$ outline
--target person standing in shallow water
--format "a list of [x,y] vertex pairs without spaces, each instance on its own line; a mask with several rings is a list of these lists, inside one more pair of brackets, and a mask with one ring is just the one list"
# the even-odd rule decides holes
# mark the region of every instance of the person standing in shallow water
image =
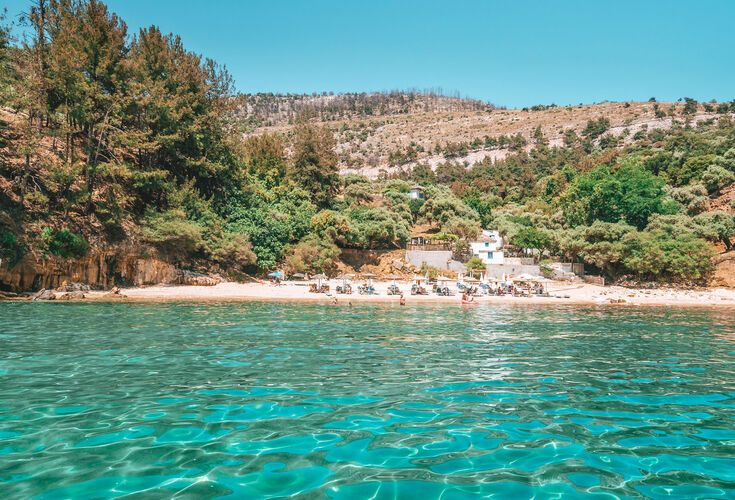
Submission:
[[404,296],[402,292],[400,296],[399,303],[402,307],[403,306],[406,304],[406,301]]

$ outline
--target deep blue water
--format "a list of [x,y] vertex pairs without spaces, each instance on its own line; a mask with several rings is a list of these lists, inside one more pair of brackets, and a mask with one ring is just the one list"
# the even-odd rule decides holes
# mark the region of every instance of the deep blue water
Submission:
[[130,495],[134,498],[262,497],[339,498],[457,498],[496,495],[501,498],[600,497],[735,498],[735,311],[565,307],[420,305],[403,307],[375,304],[348,307],[304,304],[101,304],[1,303],[0,308],[0,490],[9,498],[105,498]]

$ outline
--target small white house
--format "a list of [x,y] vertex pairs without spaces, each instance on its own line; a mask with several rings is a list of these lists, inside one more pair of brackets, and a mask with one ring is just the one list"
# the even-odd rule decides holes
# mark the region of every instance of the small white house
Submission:
[[483,230],[479,240],[470,243],[472,254],[479,257],[487,265],[500,264],[504,264],[503,239],[497,230]]
[[415,186],[412,186],[408,193],[408,197],[411,199],[424,199],[425,197],[424,190],[421,186],[417,185],[413,185]]

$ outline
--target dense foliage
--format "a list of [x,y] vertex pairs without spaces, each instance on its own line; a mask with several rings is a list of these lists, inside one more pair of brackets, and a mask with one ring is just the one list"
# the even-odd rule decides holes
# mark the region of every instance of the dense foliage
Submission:
[[[309,117],[342,117],[375,106],[375,113],[391,112],[422,100],[395,95],[349,96],[324,100],[335,103],[332,112],[301,95],[281,118],[295,125],[290,133],[242,136],[243,125],[234,112],[243,97],[233,96],[232,81],[224,68],[185,49],[180,38],[152,27],[130,34],[125,23],[99,0],[34,0],[25,21],[30,35],[24,42],[13,41],[6,25],[0,27],[0,253],[3,265],[13,265],[26,250],[41,249],[35,255],[74,258],[100,247],[125,241],[156,248],[163,257],[183,265],[196,261],[232,272],[263,272],[283,265],[292,272],[336,272],[340,249],[400,249],[418,228],[452,243],[460,255],[485,227],[498,229],[510,244],[545,258],[554,256],[584,263],[610,277],[696,282],[708,277],[715,243],[730,251],[735,230],[732,206],[713,201],[731,191],[735,178],[735,104],[686,101],[683,106],[656,111],[671,116],[672,128],[615,132],[607,118],[592,119],[579,131],[565,130],[563,145],[551,146],[540,126],[530,134],[476,138],[465,143],[437,143],[436,150],[449,160],[434,168],[413,162],[418,145],[402,145],[391,158],[393,165],[408,165],[400,173],[372,180],[353,174],[340,177],[333,129],[315,124]],[[485,160],[470,167],[450,160],[478,147],[506,150],[510,154],[502,161]],[[694,125],[689,119],[701,106],[720,117]],[[252,101],[262,115],[274,96],[263,95]],[[419,183],[426,197],[409,197],[410,188]],[[468,263],[471,269],[482,268],[476,259]]]

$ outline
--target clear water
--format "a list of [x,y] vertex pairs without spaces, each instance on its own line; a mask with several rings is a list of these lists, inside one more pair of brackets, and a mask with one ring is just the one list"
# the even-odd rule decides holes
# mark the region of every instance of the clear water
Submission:
[[0,303],[0,490],[6,498],[207,497],[395,498],[446,499],[493,495],[504,498],[597,496],[604,497],[735,497],[735,311],[502,306],[488,307],[363,305],[352,307],[291,304],[58,304]]

